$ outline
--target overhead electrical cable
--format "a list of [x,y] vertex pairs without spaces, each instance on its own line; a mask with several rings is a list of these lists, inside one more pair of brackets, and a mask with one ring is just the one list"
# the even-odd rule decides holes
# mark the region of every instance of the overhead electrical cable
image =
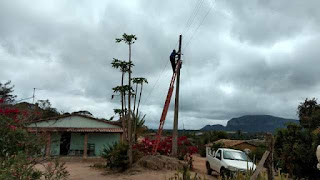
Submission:
[[[154,90],[160,79],[165,71],[166,68],[169,62],[169,60],[167,60],[165,66],[162,68],[161,72],[158,77],[156,81],[152,87],[150,91],[141,105],[145,104],[149,99],[150,96]],[[174,47],[175,48],[176,48],[178,44],[178,40],[176,44]]]
[[201,8],[204,2],[204,0],[198,0],[200,1],[196,1],[198,2],[190,16],[186,24],[184,32],[181,34],[185,34],[183,35],[187,34],[190,29],[190,28],[192,25],[199,12],[199,11]]
[[203,23],[206,18],[210,12],[213,6],[216,1],[215,1],[212,3],[211,4],[207,12],[198,26],[193,33],[191,37],[184,47],[183,49],[187,49],[186,48],[194,37],[194,36],[200,27]]

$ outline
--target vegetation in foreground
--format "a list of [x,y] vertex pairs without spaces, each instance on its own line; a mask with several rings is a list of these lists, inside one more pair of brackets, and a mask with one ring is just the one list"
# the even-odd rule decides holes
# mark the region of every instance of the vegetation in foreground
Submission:
[[320,120],[320,106],[314,98],[310,100],[306,99],[305,102],[301,103],[298,108],[298,113],[300,121],[300,125],[294,124],[288,124],[287,128],[278,130],[275,137],[275,163],[276,168],[281,168],[283,172],[287,173],[295,179],[300,178],[315,179],[319,179],[320,175],[320,171],[316,168],[317,160],[315,154],[317,146],[320,145],[320,134],[319,130]]
[[[21,111],[11,106],[14,101],[15,96],[12,95],[13,90],[13,86],[10,87],[10,82],[3,85],[0,84],[0,147],[0,180],[13,180],[17,179],[30,180],[42,179],[49,180],[55,180],[66,179],[69,174],[66,170],[64,164],[57,159],[43,158],[43,150],[45,139],[39,134],[28,133],[24,126],[35,116],[31,113],[26,111]],[[43,163],[44,167],[43,171],[36,169],[35,165]]]

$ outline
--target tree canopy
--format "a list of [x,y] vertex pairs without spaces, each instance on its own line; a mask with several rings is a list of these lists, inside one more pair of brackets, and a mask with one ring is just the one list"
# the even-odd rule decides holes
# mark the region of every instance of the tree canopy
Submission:
[[11,81],[7,81],[7,82],[3,84],[0,81],[0,98],[3,102],[5,104],[9,104],[13,103],[16,97],[17,96],[12,94],[14,90],[13,91],[14,85],[11,86]]

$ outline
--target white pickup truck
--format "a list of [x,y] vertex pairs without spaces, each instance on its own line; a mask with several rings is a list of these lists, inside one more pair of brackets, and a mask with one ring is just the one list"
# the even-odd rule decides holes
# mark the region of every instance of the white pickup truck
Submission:
[[207,146],[206,151],[206,164],[207,172],[209,175],[214,171],[218,172],[221,176],[230,176],[234,174],[239,171],[241,172],[245,172],[248,170],[255,170],[256,166],[248,157],[247,154],[241,151],[232,149],[224,148],[220,148],[215,151],[211,150],[211,148]]

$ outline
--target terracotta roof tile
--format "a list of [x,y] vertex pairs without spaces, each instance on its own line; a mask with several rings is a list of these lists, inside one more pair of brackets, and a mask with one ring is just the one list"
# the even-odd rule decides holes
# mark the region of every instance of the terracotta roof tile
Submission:
[[123,131],[123,129],[121,128],[56,128],[58,127],[50,128],[41,128],[37,127],[39,128],[28,128],[26,129],[30,132],[105,132],[122,133]]
[[93,117],[77,114],[69,114],[65,115],[62,115],[54,117],[47,118],[45,119],[41,119],[36,121],[30,122],[32,123],[46,121],[53,120],[57,120],[63,118],[74,116],[77,116],[93,120],[101,122],[108,124],[116,125],[121,127],[121,122],[119,121],[110,121],[99,119]]
[[[232,148],[232,147],[243,143],[247,143],[251,145],[256,146],[256,145],[243,140],[235,140],[225,139],[221,139],[219,140],[218,140],[214,142],[215,144],[218,143],[223,143],[225,148]],[[209,147],[212,146],[212,143],[208,144],[205,146]]]

